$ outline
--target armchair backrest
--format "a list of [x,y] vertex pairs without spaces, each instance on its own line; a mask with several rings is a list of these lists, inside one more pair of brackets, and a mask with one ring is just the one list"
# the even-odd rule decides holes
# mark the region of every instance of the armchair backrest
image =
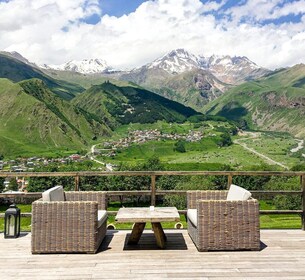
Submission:
[[102,191],[69,191],[65,192],[65,197],[66,201],[94,201],[98,202],[98,210],[107,210],[107,204],[108,204],[106,192]]
[[98,204],[98,210],[107,210],[107,204],[108,204],[106,192],[102,191],[68,191],[64,192],[62,186],[58,186],[51,188],[46,191],[42,193],[42,198],[38,199],[37,202],[61,202],[90,201],[97,202]]
[[187,209],[194,209],[198,206],[196,206],[198,200],[226,200],[228,191],[217,191],[213,190],[203,191],[198,190],[200,191],[188,191],[187,194]]

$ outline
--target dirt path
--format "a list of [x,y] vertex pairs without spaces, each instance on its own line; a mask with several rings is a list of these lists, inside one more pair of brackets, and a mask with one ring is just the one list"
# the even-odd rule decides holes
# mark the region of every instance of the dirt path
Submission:
[[300,150],[304,147],[304,140],[298,139],[294,139],[298,142],[298,146],[297,147],[290,150],[293,154],[294,153]]
[[251,132],[246,135],[250,135],[247,137],[236,140],[234,140],[234,143],[239,145],[243,147],[245,149],[258,156],[266,161],[266,162],[280,166],[285,169],[289,169],[288,166],[285,165],[272,159],[269,157],[263,154],[258,152],[252,148],[248,147],[247,144],[240,142],[241,141],[248,139],[260,137],[258,133]]

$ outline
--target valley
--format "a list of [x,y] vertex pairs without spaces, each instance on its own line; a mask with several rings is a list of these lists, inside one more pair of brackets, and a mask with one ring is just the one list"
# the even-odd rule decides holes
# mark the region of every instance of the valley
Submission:
[[[132,131],[136,131],[139,135],[142,126],[143,139],[149,129],[158,131],[158,134],[163,135],[169,133],[174,136],[178,130],[182,138],[187,133],[194,129],[194,124],[189,123],[168,125],[160,122],[156,124],[148,125],[133,124],[132,126],[124,126],[119,128],[116,132],[115,136],[96,146],[96,157],[102,161],[115,166],[128,165],[135,165],[146,161],[150,158],[156,156],[164,163],[167,168],[173,170],[216,170],[230,167],[239,170],[256,170],[263,167],[268,169],[281,170],[287,170],[297,165],[304,164],[305,158],[290,151],[299,143],[291,135],[266,132],[249,132],[241,131],[237,134],[231,137],[234,142],[230,145],[219,146],[219,137],[224,129],[229,130],[230,126],[227,122],[221,124],[211,121],[206,121],[195,125],[197,131],[199,130],[203,135],[201,139],[193,142],[189,141],[184,141],[185,152],[179,152],[174,149],[178,138],[172,139],[159,138],[139,142],[135,139],[127,144],[125,136],[130,137]],[[116,143],[112,147],[111,143]]]
[[228,169],[243,170],[289,170],[295,166],[304,164],[304,125],[300,116],[304,116],[304,92],[305,70],[303,65],[275,71],[271,71],[260,67],[245,57],[214,56],[208,57],[194,55],[182,49],[176,49],[141,67],[128,71],[113,70],[104,60],[96,59],[71,62],[57,66],[39,66],[15,53],[0,53],[0,155],[6,160],[31,157],[60,158],[74,154],[78,154],[82,161],[92,161],[94,169],[118,169],[124,166],[135,166],[144,162],[153,157],[158,157],[166,169],[175,170],[224,170]]

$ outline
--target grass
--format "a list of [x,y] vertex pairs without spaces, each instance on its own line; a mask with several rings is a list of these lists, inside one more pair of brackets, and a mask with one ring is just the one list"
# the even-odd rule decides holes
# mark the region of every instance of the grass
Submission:
[[298,158],[293,156],[290,151],[292,147],[297,147],[295,139],[291,135],[287,134],[279,134],[267,132],[261,132],[261,136],[257,138],[251,139],[246,139],[241,141],[246,144],[250,148],[252,148],[258,152],[263,154],[274,160],[286,165],[290,167],[301,163],[301,160]]
[[301,229],[301,218],[299,215],[295,214],[288,214],[290,215],[284,214],[275,215],[273,214],[267,215],[263,214],[265,215],[260,215],[260,225],[261,229]]

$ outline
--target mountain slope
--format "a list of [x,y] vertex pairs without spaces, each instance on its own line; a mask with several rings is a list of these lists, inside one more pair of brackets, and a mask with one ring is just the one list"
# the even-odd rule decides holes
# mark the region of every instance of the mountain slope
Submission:
[[33,78],[37,78],[45,82],[46,85],[55,93],[59,96],[67,100],[69,100],[84,90],[81,86],[60,80],[56,80],[48,76],[38,69],[17,59],[2,53],[0,56],[0,78],[5,78],[9,79],[14,82],[17,82]]
[[222,92],[229,86],[226,84],[221,82],[213,75],[209,72],[204,70],[197,70],[195,69],[188,72],[182,73],[169,78],[159,85],[154,85],[160,87],[152,88],[153,91],[156,92],[165,97],[190,107],[198,111],[202,111],[204,105],[213,100],[224,93]]
[[[183,121],[188,117],[197,113],[197,112],[192,109],[148,91],[138,87],[126,86],[119,87],[109,82],[106,82],[100,85],[93,86],[84,93],[76,97],[72,102],[76,105],[93,114],[101,118],[112,116],[119,122],[124,124],[132,122],[147,123],[151,123],[160,120],[165,120],[170,122]],[[110,115],[105,114],[106,110]]]
[[246,121],[251,128],[256,128],[266,130],[283,131],[287,131],[298,137],[305,137],[305,131],[304,123],[305,115],[305,65],[300,64],[290,68],[276,71],[261,79],[243,84],[227,92],[222,96],[212,102],[205,107],[205,111],[210,114],[217,114],[236,121]]
[[91,118],[89,113],[86,114],[81,110],[70,104],[52,93],[41,80],[35,79],[24,81],[20,83],[14,83],[6,79],[0,79],[0,154],[21,155],[32,151],[41,154],[51,150],[77,149],[84,148],[92,138],[101,135],[107,134],[111,131],[108,126],[101,122]]

